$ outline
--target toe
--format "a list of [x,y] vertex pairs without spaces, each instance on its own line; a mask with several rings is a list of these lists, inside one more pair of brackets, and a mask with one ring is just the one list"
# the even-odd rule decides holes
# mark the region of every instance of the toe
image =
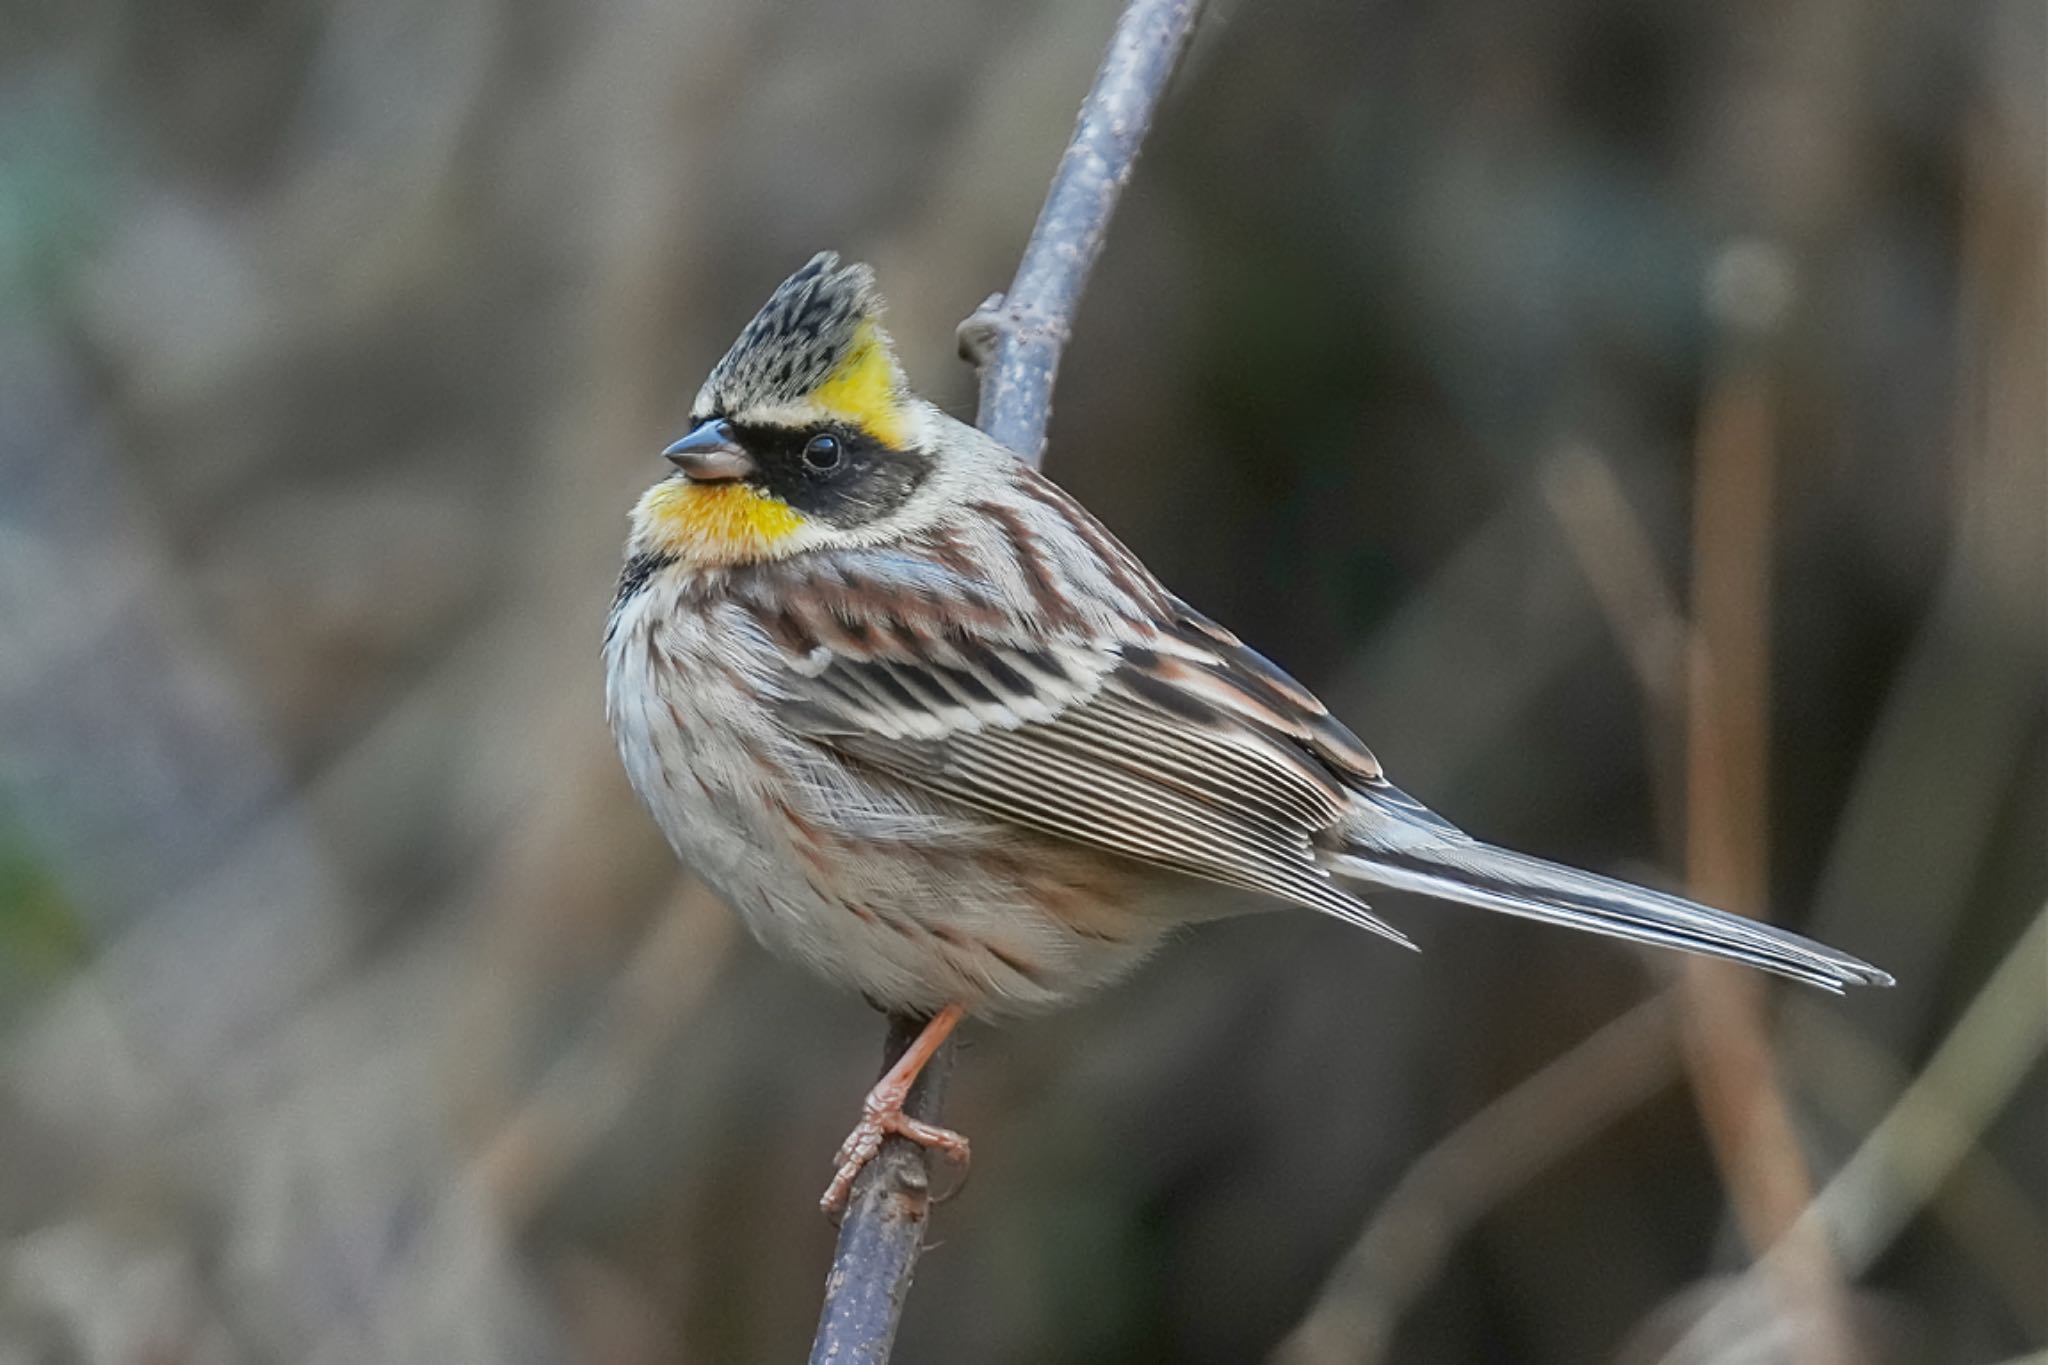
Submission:
[[954,1162],[964,1164],[970,1159],[970,1146],[968,1140],[958,1132],[908,1117],[899,1115],[891,1131],[928,1149],[938,1151]]

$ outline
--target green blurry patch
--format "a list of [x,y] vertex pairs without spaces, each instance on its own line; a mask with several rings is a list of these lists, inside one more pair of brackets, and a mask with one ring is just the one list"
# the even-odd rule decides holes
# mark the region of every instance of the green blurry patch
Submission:
[[1006,1268],[1001,1278],[1018,1300],[1011,1307],[1016,1322],[1035,1324],[1037,1358],[1051,1363],[1132,1359],[1148,1325],[1158,1317],[1159,1273],[1164,1253],[1152,1243],[1129,1191],[1079,1180],[1065,1184],[1047,1183],[1033,1199],[1021,1201],[1005,1212],[1005,1226],[996,1240],[997,1261]]
[[103,227],[111,172],[110,157],[78,100],[34,84],[0,101],[0,317],[11,311],[25,311],[60,288],[75,264],[85,255]]
[[48,867],[25,842],[0,828],[0,1020],[56,982],[80,968],[90,957],[91,940],[83,917],[65,895]]

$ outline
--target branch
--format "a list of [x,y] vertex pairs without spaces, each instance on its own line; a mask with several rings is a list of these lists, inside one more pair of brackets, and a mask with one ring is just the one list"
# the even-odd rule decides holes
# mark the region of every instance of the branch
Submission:
[[[1078,303],[1165,85],[1186,45],[1202,0],[1128,0],[1007,295],[994,295],[959,327],[960,350],[981,372],[980,427],[1035,465],[1043,449],[1054,378]],[[889,1358],[930,1212],[929,1172],[923,1148],[892,1137],[857,1179],[843,1219],[811,1357],[812,1365],[881,1365]],[[936,1122],[954,1050],[949,1040],[928,1064],[905,1104],[907,1116]],[[891,1014],[883,1068],[885,1073],[915,1039],[925,1021]]]
[[1660,992],[1615,1018],[1488,1104],[1417,1160],[1382,1201],[1361,1234],[1332,1270],[1311,1307],[1272,1354],[1273,1365],[1376,1365],[1391,1354],[1394,1336],[1407,1310],[1424,1293],[1465,1234],[1507,1197],[1653,1096],[1677,1071],[1677,1045],[1670,992]]
[[1661,1358],[1670,1363],[1704,1358],[1704,1345],[1725,1332],[1728,1320],[1739,1317],[1757,1290],[1759,1276],[1783,1271],[1782,1260],[1812,1244],[1824,1246],[1851,1272],[1863,1272],[1891,1245],[1922,1206],[1936,1195],[1979,1136],[2005,1106],[2048,1046],[2048,1018],[2040,1009],[2040,964],[2048,943],[2048,906],[2043,907],[1977,992],[1926,1065],[1856,1151],[1799,1214],[1795,1223]]
[[[880,1365],[888,1360],[931,1207],[928,1163],[924,1148],[892,1136],[858,1177],[842,1220],[810,1360],[813,1365]],[[949,1039],[919,1076],[904,1105],[905,1115],[925,1121],[937,1121],[955,1047]],[[881,1072],[885,1074],[920,1035],[925,1019],[891,1013]]]
[[2048,952],[2048,907],[2044,905],[1962,1012],[1956,1024],[1893,1107],[1800,1215],[1800,1222],[1822,1232],[1848,1270],[1864,1273],[1893,1243],[1920,1208],[1936,1195],[1977,1138],[2004,1108],[2048,1046],[2048,1015],[2041,1009],[2040,968]]
[[1007,294],[992,295],[958,330],[961,353],[981,373],[979,427],[1036,466],[1042,456],[1056,370],[1087,278],[1106,238],[1109,221],[1147,131],[1161,92],[1186,45],[1202,0],[1132,0],[1124,10]]
[[[1770,611],[1778,394],[1775,318],[1739,318],[1722,309],[1722,355],[1708,384],[1697,439],[1691,586],[1693,648],[1689,651],[1686,714],[1686,866],[1689,892],[1705,902],[1761,916],[1768,897]],[[1798,1220],[1813,1195],[1813,1177],[1774,1057],[1762,979],[1726,963],[1695,959],[1683,964],[1680,991],[1685,1060],[1696,1104],[1740,1234],[1756,1261],[1773,1310],[1759,1320],[1792,1335],[1794,1357],[1811,1365],[1846,1365],[1856,1354],[1846,1285],[1826,1243]]]

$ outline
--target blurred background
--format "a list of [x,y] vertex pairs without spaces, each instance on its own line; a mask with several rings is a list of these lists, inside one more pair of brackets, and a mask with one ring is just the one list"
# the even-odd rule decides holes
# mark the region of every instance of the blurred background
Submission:
[[[1186,935],[1125,986],[1057,1017],[967,1032],[947,1116],[974,1139],[973,1186],[939,1210],[899,1346],[904,1362],[2002,1362],[2048,1349],[2048,838],[2045,12],[2037,0],[1222,0],[1199,29],[1083,308],[1059,390],[1048,467],[1190,599],[1323,691],[1410,790],[1485,837],[1765,913],[1890,967],[1900,986],[1840,1001],[1578,936],[1384,895],[1420,957],[1303,913],[1235,919]],[[833,1237],[814,1202],[880,1055],[880,1019],[765,956],[683,875],[627,789],[603,726],[597,649],[625,520],[704,373],[776,280],[825,246],[875,262],[917,385],[971,416],[953,325],[1009,277],[1116,13],[1111,1],[7,0],[0,4],[0,1363],[787,1362],[807,1348]]]

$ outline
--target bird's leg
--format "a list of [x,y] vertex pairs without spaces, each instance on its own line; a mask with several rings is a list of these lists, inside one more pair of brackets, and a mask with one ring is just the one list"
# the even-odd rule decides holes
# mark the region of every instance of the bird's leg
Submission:
[[969,1158],[969,1141],[958,1133],[905,1115],[902,1108],[916,1079],[965,1014],[961,1005],[951,1003],[930,1019],[908,1049],[871,1089],[863,1104],[862,1116],[835,1156],[839,1169],[820,1202],[822,1210],[831,1215],[844,1209],[856,1177],[879,1150],[885,1135],[899,1136],[938,1152],[963,1165]]

